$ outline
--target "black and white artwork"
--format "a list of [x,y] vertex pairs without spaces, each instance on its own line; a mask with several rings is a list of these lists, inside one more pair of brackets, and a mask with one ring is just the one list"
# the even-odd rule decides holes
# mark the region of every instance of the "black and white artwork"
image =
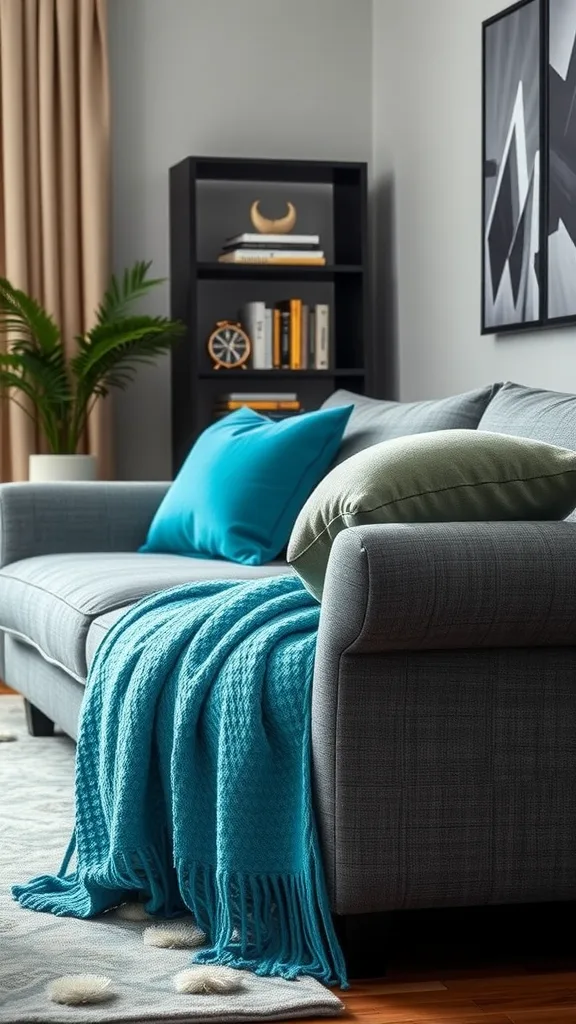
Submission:
[[576,0],[549,0],[548,83],[548,177],[547,184],[548,218],[547,320],[555,320],[576,317]]
[[[537,325],[541,320],[541,278],[542,242],[541,161],[543,137],[542,111],[541,54],[542,37],[541,0],[525,0],[484,24],[483,149],[483,332],[488,333]],[[566,0],[567,6],[576,9],[576,0]]]

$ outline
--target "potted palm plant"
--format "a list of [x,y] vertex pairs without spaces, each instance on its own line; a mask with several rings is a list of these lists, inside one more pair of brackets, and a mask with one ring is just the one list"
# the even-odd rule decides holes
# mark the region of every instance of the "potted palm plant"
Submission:
[[54,319],[33,298],[0,277],[0,341],[3,334],[8,343],[5,351],[0,352],[0,391],[21,406],[35,421],[50,453],[30,456],[30,480],[94,479],[96,467],[92,456],[77,453],[91,410],[98,399],[106,396],[112,388],[125,389],[133,379],[139,364],[153,362],[159,354],[167,350],[184,329],[183,324],[165,318],[133,314],[133,303],[161,282],[148,277],[150,263],[138,262],[119,278],[113,276],[96,314],[94,326],[76,339],[76,353],[70,358],[66,357],[61,331]]

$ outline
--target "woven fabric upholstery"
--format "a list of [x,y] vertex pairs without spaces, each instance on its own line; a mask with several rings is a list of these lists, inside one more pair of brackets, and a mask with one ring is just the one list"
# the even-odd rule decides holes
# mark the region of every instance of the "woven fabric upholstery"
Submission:
[[500,385],[494,384],[462,394],[442,399],[408,403],[373,399],[342,389],[337,391],[324,402],[323,409],[339,406],[354,405],[335,464],[339,464],[354,454],[372,445],[395,438],[407,435],[446,429],[476,429],[485,410]]
[[[332,635],[349,633],[353,621],[359,628],[349,642],[351,652],[368,654],[399,650],[576,645],[576,524],[565,522],[513,523],[392,524],[350,528],[335,539],[325,582],[321,621],[335,623]],[[325,642],[321,632],[319,646]]]
[[527,387],[507,381],[500,389],[491,401],[479,422],[479,429],[484,430],[527,437],[570,449],[576,451],[576,395],[567,394]]
[[340,913],[358,913],[396,908],[576,898],[576,790],[573,784],[576,749],[576,587],[576,527],[569,523],[521,524],[442,524],[353,528],[337,538],[330,560],[321,613],[313,692],[312,747],[319,820],[333,908]]
[[205,579],[247,579],[293,572],[283,563],[254,567],[242,566],[216,560],[196,559],[172,555],[147,555],[135,553],[102,552],[95,554],[67,554],[32,557],[4,566],[0,571],[0,627],[30,641],[49,659],[69,670],[75,677],[83,680],[87,670],[85,645],[91,621],[103,614],[132,603],[146,596],[186,582]]
[[313,748],[317,808],[332,908],[342,914],[413,908],[576,899],[576,789],[574,785],[576,720],[576,649],[568,648],[410,652],[371,656],[336,655],[341,646],[339,634],[325,634],[316,669],[313,696]]
[[149,525],[170,484],[164,483],[69,483],[41,484],[21,483],[0,485],[0,567],[33,556],[71,552],[135,551],[144,542]]
[[85,684],[73,678],[67,671],[48,661],[33,647],[7,635],[5,641],[6,673],[4,677],[11,687],[18,691],[60,728],[76,740],[78,733],[78,723],[81,706],[85,691]]
[[[567,394],[527,387],[508,382],[501,388],[487,408],[479,423],[479,429],[489,431],[517,435],[564,447],[576,451],[576,395]],[[568,518],[576,521],[576,509]]]
[[105,613],[94,620],[91,624],[88,631],[86,642],[86,663],[89,670],[95,653],[99,645],[108,631],[114,624],[129,609],[130,605],[126,605],[109,612]]

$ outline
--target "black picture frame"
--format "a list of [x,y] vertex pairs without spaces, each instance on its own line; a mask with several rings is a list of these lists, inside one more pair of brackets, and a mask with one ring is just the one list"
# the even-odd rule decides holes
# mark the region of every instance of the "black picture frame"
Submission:
[[547,305],[547,247],[546,243],[548,104],[547,76],[548,0],[520,0],[482,24],[482,271],[481,334],[498,334],[536,329],[545,325]]
[[550,327],[574,324],[576,320],[576,0],[542,0],[545,23],[546,109],[545,121],[546,133],[545,221],[546,239],[546,291],[544,311],[544,325]]

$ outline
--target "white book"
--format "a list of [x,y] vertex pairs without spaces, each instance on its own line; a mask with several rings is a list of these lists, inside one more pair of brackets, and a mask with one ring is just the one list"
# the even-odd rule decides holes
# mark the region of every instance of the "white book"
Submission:
[[282,234],[270,233],[244,233],[233,236],[225,241],[228,246],[254,243],[252,244],[287,245],[319,245],[320,239],[319,234],[310,234],[312,235],[286,233]]
[[255,369],[266,369],[266,347],[265,342],[266,310],[265,303],[261,301],[255,301],[244,304],[243,311],[242,321],[250,338],[252,345],[252,367]]
[[272,308],[266,306],[265,311],[265,369],[273,369],[273,312]]
[[275,249],[237,249],[221,254],[218,258],[218,262],[230,263],[279,261],[294,262],[298,261],[307,262],[317,262],[325,259],[323,250],[292,250],[288,251]]
[[318,370],[325,370],[329,369],[329,306],[326,304],[317,304],[315,310],[315,329],[316,333],[315,340],[315,368]]

